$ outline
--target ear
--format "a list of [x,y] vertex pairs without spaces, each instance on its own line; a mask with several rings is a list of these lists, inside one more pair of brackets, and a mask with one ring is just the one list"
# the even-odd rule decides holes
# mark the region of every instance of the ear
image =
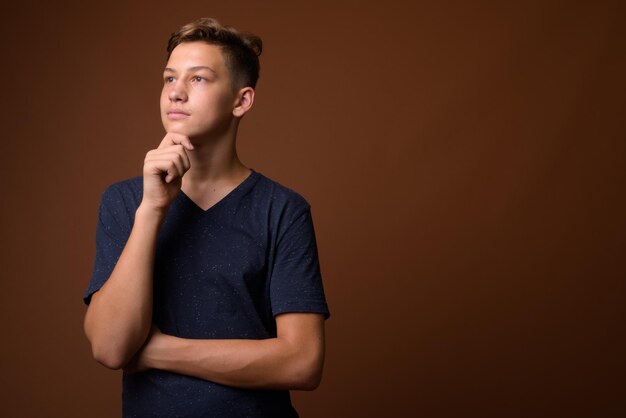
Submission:
[[233,116],[241,118],[247,112],[249,111],[253,104],[254,100],[255,92],[252,87],[244,87],[238,91],[237,98],[235,102],[235,106],[233,109]]

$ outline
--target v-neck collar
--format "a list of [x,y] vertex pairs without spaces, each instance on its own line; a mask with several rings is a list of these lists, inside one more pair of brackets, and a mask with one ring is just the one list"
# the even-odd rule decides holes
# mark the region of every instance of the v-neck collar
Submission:
[[220,206],[222,206],[232,199],[237,195],[243,192],[251,186],[253,182],[259,175],[254,169],[251,169],[251,173],[238,185],[228,193],[222,198],[207,209],[206,210],[201,207],[195,202],[181,189],[180,194],[183,200],[193,207],[198,211],[205,214],[211,212],[215,210]]

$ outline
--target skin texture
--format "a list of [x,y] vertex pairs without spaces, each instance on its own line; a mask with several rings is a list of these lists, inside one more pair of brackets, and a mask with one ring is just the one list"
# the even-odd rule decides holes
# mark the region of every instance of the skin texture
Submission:
[[185,339],[163,334],[154,326],[146,344],[138,354],[124,369],[129,372],[134,372],[155,368],[192,376],[222,384],[246,388],[262,388],[311,390],[317,387],[321,379],[324,356],[324,321],[322,316],[317,314],[283,314],[276,317],[278,332],[277,338],[262,340],[203,340]]
[[324,357],[324,321],[322,315],[310,313],[285,313],[276,317],[277,337],[265,340],[189,340],[163,334],[152,325],[152,277],[157,234],[171,204],[181,189],[202,209],[210,208],[241,183],[251,172],[238,158],[235,146],[238,124],[254,102],[254,88],[233,86],[220,47],[202,42],[182,43],[174,49],[164,71],[164,84],[160,100],[161,117],[166,134],[157,148],[146,153],[143,170],[144,192],[128,241],[109,279],[93,296],[85,316],[84,328],[95,359],[108,368],[136,372],[150,368],[157,368],[189,375],[236,387],[282,389],[315,389],[321,379]]

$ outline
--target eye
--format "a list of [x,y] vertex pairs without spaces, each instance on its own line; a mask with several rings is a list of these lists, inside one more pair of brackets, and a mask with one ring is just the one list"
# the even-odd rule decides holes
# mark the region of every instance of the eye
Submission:
[[174,81],[174,77],[172,76],[165,76],[164,79],[164,83],[172,83]]
[[200,76],[194,76],[192,80],[195,82],[200,82],[205,80],[205,78]]

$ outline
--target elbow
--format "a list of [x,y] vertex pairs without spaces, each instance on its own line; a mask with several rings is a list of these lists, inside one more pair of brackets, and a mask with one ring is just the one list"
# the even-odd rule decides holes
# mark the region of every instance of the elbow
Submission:
[[321,383],[323,368],[323,354],[318,354],[301,360],[297,368],[293,374],[292,389],[296,390],[311,391],[317,389]]
[[87,316],[84,326],[85,335],[91,346],[92,358],[105,367],[114,370],[118,370],[122,368],[129,362],[136,351],[127,339],[119,339],[112,336],[110,332],[103,333],[101,329],[96,333],[96,329],[89,321]]
[[94,354],[94,359],[103,366],[112,370],[118,370],[122,368],[126,363],[118,357],[106,355]]
[[92,353],[93,357],[97,362],[106,367],[112,370],[118,370],[125,366],[128,360],[125,356],[113,349],[98,347],[94,345],[92,348]]
[[312,375],[306,378],[299,381],[295,390],[310,391],[317,389],[321,382],[321,373],[317,375]]
[[130,361],[132,354],[128,347],[124,347],[120,342],[111,341],[111,339],[100,336],[96,337],[92,336],[88,337],[91,346],[92,356],[96,361],[105,367],[114,370],[118,370],[122,368]]
[[322,375],[321,370],[311,370],[300,374],[297,379],[294,379],[293,386],[293,390],[311,391],[317,389],[321,383],[321,379]]
[[120,349],[115,347],[110,344],[104,344],[100,342],[101,338],[95,336],[86,329],[86,335],[91,347],[92,356],[97,362],[106,367],[113,370],[117,370],[123,367],[128,360],[124,354]]

